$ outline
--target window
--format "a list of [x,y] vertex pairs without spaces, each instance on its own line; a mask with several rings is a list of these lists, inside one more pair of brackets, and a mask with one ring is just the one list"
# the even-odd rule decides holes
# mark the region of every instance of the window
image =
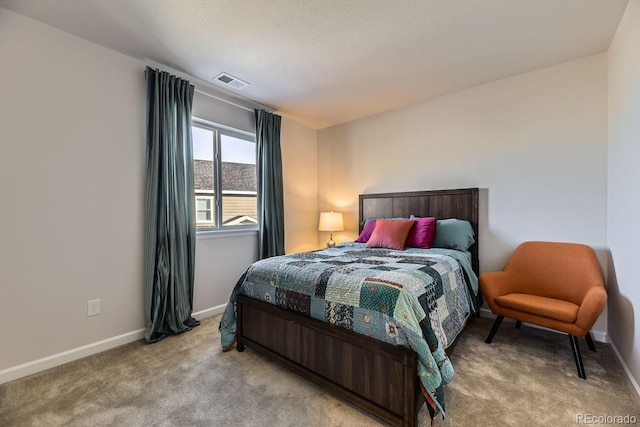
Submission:
[[200,226],[213,226],[213,208],[214,204],[213,197],[196,196],[196,223]]
[[257,224],[256,158],[255,135],[194,119],[192,127],[193,143],[195,196],[196,206],[196,225],[198,229],[216,229],[255,228]]

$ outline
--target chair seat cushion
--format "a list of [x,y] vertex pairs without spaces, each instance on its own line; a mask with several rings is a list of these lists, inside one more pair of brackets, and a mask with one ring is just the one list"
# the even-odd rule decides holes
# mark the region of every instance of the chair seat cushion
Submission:
[[543,317],[557,320],[568,323],[574,323],[576,320],[579,306],[567,301],[527,294],[513,293],[495,297],[495,303],[502,307],[524,312]]

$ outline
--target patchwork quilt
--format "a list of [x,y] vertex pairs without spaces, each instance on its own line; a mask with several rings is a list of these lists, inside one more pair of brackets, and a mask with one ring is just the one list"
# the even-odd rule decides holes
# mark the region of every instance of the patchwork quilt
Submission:
[[378,248],[366,248],[360,243],[344,243],[333,248],[269,258],[254,263],[237,283],[220,323],[222,347],[229,350],[235,342],[236,328],[235,302],[238,294],[243,294],[385,342],[409,348],[415,351],[419,358],[418,371],[423,391],[433,410],[444,414],[444,397],[443,386],[452,380],[454,371],[445,351],[460,332],[470,314],[478,309],[479,299],[477,278],[471,268],[468,253],[443,249],[408,249],[401,251]]

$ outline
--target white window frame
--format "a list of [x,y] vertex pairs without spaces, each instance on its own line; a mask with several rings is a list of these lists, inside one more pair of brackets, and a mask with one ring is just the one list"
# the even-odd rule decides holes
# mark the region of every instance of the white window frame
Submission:
[[[212,200],[213,198],[213,221],[215,225],[210,227],[197,227],[196,234],[205,234],[213,232],[218,233],[228,231],[258,231],[258,224],[245,224],[223,225],[222,220],[222,198],[224,195],[222,191],[222,172],[221,149],[221,136],[224,135],[256,143],[255,134],[205,120],[200,118],[192,117],[192,126],[198,127],[213,131],[214,135],[213,147],[214,165],[214,186]],[[199,197],[207,197],[205,196],[196,196]]]

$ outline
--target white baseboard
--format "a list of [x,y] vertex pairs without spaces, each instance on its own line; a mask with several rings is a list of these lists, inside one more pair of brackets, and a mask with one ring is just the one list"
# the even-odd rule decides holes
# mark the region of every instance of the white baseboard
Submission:
[[9,368],[0,371],[0,384],[4,383],[43,371],[70,362],[104,351],[138,340],[144,338],[144,328],[134,331],[113,337],[93,343],[73,349],[39,359]]
[[[66,351],[49,356],[9,368],[0,370],[0,384],[2,384],[58,366],[132,342],[144,338],[145,329],[141,329],[130,332]],[[222,313],[226,307],[226,304],[199,311],[191,315],[199,321],[200,320]]]
[[607,334],[607,341],[611,346],[618,359],[624,370],[631,384],[635,390],[640,399],[640,386],[634,377],[618,350],[614,343],[610,339]]
[[[640,398],[640,386],[629,369],[615,345],[611,340],[606,332],[598,331],[591,331],[593,339],[599,342],[606,343],[610,345],[623,368],[629,381]],[[481,316],[495,319],[496,315],[486,308],[480,308]],[[526,324],[529,326],[554,332],[559,332],[554,330],[531,324]],[[512,319],[505,318],[505,320],[514,323],[516,322]]]
[[193,313],[192,315],[196,320],[200,320],[213,316],[223,313],[227,305],[226,302],[225,304],[213,307]]

